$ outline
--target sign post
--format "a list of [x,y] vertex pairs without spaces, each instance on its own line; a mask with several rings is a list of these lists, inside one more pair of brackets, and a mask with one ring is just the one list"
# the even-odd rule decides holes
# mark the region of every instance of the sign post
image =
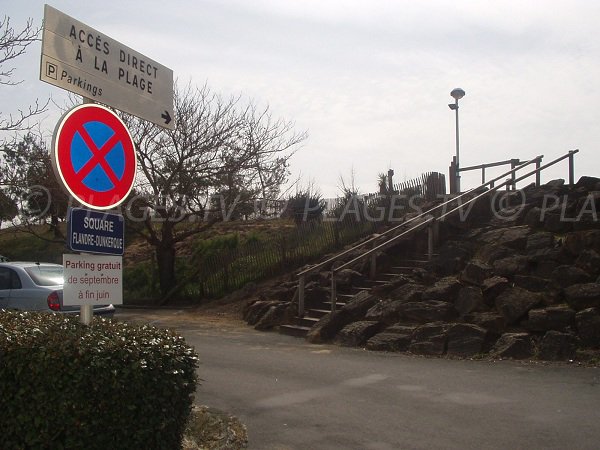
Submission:
[[40,80],[81,95],[84,103],[67,112],[58,123],[53,136],[51,159],[56,177],[70,196],[82,205],[101,212],[75,208],[69,211],[68,223],[69,245],[72,250],[86,253],[62,256],[65,273],[63,303],[67,305],[80,305],[80,321],[89,325],[93,315],[93,304],[122,304],[122,257],[124,249],[124,224],[121,216],[105,212],[121,204],[130,193],[135,179],[137,166],[135,145],[126,126],[111,110],[93,102],[99,102],[134,115],[168,129],[174,129],[173,112],[173,71],[166,67],[48,5],[45,5],[40,72]]

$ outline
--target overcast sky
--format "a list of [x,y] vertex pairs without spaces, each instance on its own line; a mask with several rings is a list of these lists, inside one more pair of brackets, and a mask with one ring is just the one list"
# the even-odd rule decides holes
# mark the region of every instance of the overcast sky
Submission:
[[[274,116],[294,121],[298,131],[307,130],[310,136],[291,161],[292,175],[314,183],[327,198],[339,194],[340,176],[349,184],[353,172],[355,185],[363,192],[376,191],[377,174],[394,168],[396,181],[413,178],[426,171],[446,172],[455,150],[455,116],[448,106],[451,89],[461,86],[467,94],[460,102],[460,160],[462,167],[512,158],[528,159],[543,153],[547,162],[577,147],[576,176],[600,174],[600,3],[593,0],[543,1],[508,1],[258,0],[172,1],[130,0],[92,2],[57,0],[48,4],[172,69],[176,78],[199,85],[205,84],[224,95],[241,94],[261,105],[269,104]],[[66,91],[39,81],[40,43],[34,44],[26,55],[15,61],[15,77],[24,81],[18,88],[0,88],[0,110],[4,115],[35,100],[51,97],[59,104],[65,103]],[[35,0],[0,0],[0,14],[9,16],[15,29],[21,29],[29,16],[41,25],[44,2]],[[59,116],[58,108],[52,107],[41,126],[50,135]],[[541,178],[546,181],[568,175],[565,161]],[[479,181],[480,173],[462,177],[463,189]]]

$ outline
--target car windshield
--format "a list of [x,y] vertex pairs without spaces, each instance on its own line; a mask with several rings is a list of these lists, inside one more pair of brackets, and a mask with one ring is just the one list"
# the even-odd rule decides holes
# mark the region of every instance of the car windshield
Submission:
[[37,266],[25,267],[24,269],[30,276],[34,282],[36,284],[40,286],[47,286],[62,285],[64,281],[63,278],[63,266],[58,266],[36,265]]

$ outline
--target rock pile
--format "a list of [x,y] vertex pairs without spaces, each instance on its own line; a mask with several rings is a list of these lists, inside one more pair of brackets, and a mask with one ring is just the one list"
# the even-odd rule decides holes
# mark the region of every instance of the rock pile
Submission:
[[[600,178],[582,177],[575,186],[565,186],[559,179],[540,187],[530,186],[521,191],[512,192],[500,202],[490,197],[490,208],[478,208],[477,213],[460,222],[455,220],[441,223],[444,242],[438,250],[438,254],[425,268],[401,275],[357,295],[337,312],[325,316],[309,331],[307,339],[312,342],[336,342],[342,345],[363,346],[370,350],[406,351],[418,354],[470,357],[485,354],[500,358],[537,358],[545,360],[584,359],[600,350],[600,225],[597,212],[600,208]],[[294,295],[296,283],[291,282],[280,286],[247,306],[245,317],[249,324],[264,330],[286,322],[295,314]],[[307,303],[328,299],[330,273],[315,274],[306,287]],[[366,269],[346,274],[341,289],[365,278]],[[391,262],[395,257],[393,249],[381,258]]]

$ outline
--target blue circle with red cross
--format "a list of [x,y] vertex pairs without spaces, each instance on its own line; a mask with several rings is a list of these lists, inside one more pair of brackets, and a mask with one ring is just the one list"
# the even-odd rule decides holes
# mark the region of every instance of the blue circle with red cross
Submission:
[[67,190],[76,200],[89,207],[99,209],[108,209],[118,205],[125,199],[132,189],[136,171],[136,161],[135,148],[128,130],[118,116],[108,109],[100,105],[84,104],[70,110],[59,122],[54,138],[53,153],[53,165],[58,176]]

